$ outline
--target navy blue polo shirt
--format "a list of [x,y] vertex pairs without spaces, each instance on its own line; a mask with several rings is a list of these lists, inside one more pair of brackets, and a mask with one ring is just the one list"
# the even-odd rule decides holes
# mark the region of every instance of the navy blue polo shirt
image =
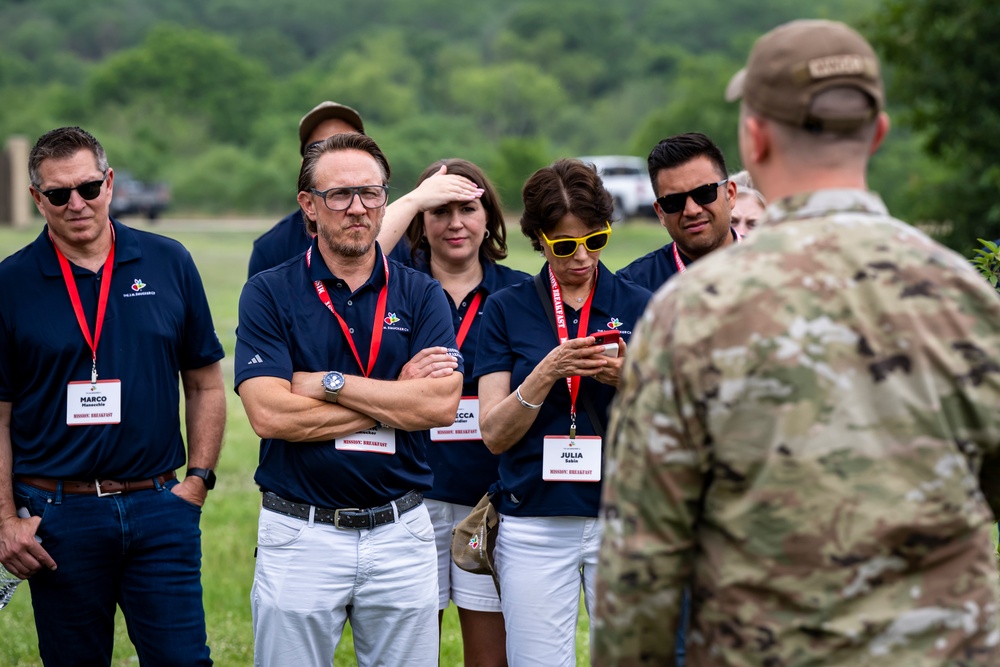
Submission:
[[[35,241],[0,263],[0,365],[0,401],[12,402],[11,429],[14,474],[65,479],[143,479],[174,470],[185,464],[185,450],[180,429],[179,406],[179,371],[201,368],[220,360],[225,354],[215,333],[201,278],[188,251],[176,241],[127,227],[115,221],[115,259],[106,313],[97,352],[97,369],[100,380],[121,380],[121,424],[68,426],[66,422],[67,384],[72,381],[85,381],[91,378],[92,355],[74,313],[46,225]],[[94,331],[102,275],[71,264],[88,325]]]
[[[426,443],[429,462],[434,473],[434,485],[424,496],[437,500],[465,505],[475,505],[498,478],[499,457],[491,453],[481,440],[467,441],[430,441],[430,432],[424,431],[419,433]],[[473,375],[475,370],[480,326],[487,297],[509,285],[517,284],[531,277],[525,273],[481,259],[484,274],[481,283],[458,304],[454,304],[447,293],[454,329],[457,333],[477,291],[483,291],[483,296],[461,349],[464,360],[465,376],[462,397],[478,396],[478,381]],[[413,263],[413,267],[430,275],[430,267],[418,257]]]
[[[335,277],[324,263],[314,240],[312,266],[307,268],[304,257],[254,275],[245,285],[240,299],[235,360],[235,384],[237,392],[242,381],[259,376],[279,377],[290,381],[294,371],[340,371],[348,375],[363,375],[338,322],[316,295],[314,280],[323,280],[334,306],[348,324],[363,364],[367,362],[378,296],[386,278],[380,247],[372,274],[366,283],[352,293],[346,282]],[[431,487],[432,477],[423,440],[397,429],[395,455],[336,450],[334,441],[299,443],[263,438],[255,480],[264,491],[272,491],[285,499],[331,508],[379,506],[414,489],[424,491]],[[424,348],[435,346],[455,347],[455,340],[447,300],[440,285],[425,275],[389,259],[389,286],[381,349],[370,378],[394,381],[407,361]]]
[[[533,423],[520,441],[500,456],[497,508],[501,513],[518,516],[597,516],[602,484],[581,482],[551,482],[542,480],[543,439],[547,435],[569,435],[571,396],[564,379],[553,384]],[[508,288],[489,297],[482,319],[478,348],[478,361],[475,371],[476,378],[495,372],[511,372],[510,391],[514,390],[559,342],[547,313],[553,309],[546,263],[541,272],[547,300],[542,303],[532,279]],[[600,263],[587,334],[616,328],[627,343],[651,295],[649,291],[617,276]],[[577,407],[577,435],[595,435],[596,431],[582,402],[583,396],[589,396],[606,432],[608,411],[616,389],[585,376],[581,382]],[[579,337],[579,312],[565,304],[569,337]]]
[[[671,278],[679,272],[673,253],[674,241],[637,259],[618,271],[617,275],[633,282],[651,291],[655,292]],[[689,266],[696,261],[679,252],[681,258],[685,266]],[[735,230],[730,230],[734,240],[737,238]]]
[[[305,252],[312,242],[312,235],[308,233],[301,208],[296,210],[282,219],[254,241],[248,267],[248,279],[261,271],[278,266],[288,260]],[[404,236],[388,256],[405,264],[409,256],[409,246]]]
[[306,251],[312,241],[312,237],[307,231],[301,209],[297,209],[283,218],[270,229],[255,240],[249,261],[248,274],[248,279],[264,270],[275,267],[296,256]]

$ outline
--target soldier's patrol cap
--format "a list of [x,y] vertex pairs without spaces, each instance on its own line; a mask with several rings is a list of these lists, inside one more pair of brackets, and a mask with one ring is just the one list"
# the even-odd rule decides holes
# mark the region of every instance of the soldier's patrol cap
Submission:
[[307,140],[312,133],[323,121],[331,119],[340,119],[355,128],[358,133],[365,134],[363,122],[359,113],[351,107],[330,101],[323,101],[302,117],[299,124],[300,148],[300,153],[304,155]]
[[[876,117],[884,106],[884,90],[878,58],[869,43],[857,32],[843,23],[823,20],[797,20],[782,25],[761,36],[754,44],[746,66],[734,75],[726,88],[726,99],[731,102],[741,99],[758,114],[789,125],[811,129],[845,132],[858,128]],[[836,87],[851,87],[859,89],[868,95],[872,103],[869,110],[840,113],[835,117],[817,117],[811,109],[812,101],[817,94]]]

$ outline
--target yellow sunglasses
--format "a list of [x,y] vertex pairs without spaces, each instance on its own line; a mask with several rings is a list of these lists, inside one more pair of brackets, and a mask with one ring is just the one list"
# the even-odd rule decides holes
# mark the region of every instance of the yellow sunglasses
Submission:
[[608,244],[612,231],[610,223],[606,221],[606,229],[581,237],[563,238],[551,240],[541,231],[541,236],[543,240],[550,248],[555,257],[569,257],[575,254],[579,246],[583,244],[588,252],[595,252],[601,250]]

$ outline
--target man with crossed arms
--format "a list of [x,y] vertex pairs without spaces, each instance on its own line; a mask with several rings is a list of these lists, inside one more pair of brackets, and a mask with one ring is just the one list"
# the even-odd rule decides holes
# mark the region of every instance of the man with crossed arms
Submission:
[[[420,492],[430,488],[432,476],[423,448],[408,432],[452,424],[462,388],[462,368],[445,293],[435,280],[385,258],[376,240],[384,215],[390,167],[378,145],[364,134],[337,134],[306,151],[300,173],[298,199],[315,239],[303,258],[250,278],[241,297],[236,352],[236,385],[253,428],[262,437],[260,463],[254,478],[264,492],[252,599],[256,665],[330,665],[345,621],[350,618],[359,664],[438,665],[436,554],[433,529]],[[430,348],[405,370],[406,379],[398,379],[410,358]]]

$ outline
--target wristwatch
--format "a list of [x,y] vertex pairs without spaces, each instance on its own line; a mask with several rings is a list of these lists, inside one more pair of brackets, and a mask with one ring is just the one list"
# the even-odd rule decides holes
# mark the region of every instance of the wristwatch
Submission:
[[188,468],[186,472],[186,477],[194,476],[202,478],[205,484],[206,490],[210,490],[214,489],[217,480],[215,472],[211,469],[199,468]]
[[344,386],[345,382],[344,376],[341,372],[335,371],[330,371],[322,378],[322,384],[325,391],[325,400],[332,403],[337,403],[339,393]]

